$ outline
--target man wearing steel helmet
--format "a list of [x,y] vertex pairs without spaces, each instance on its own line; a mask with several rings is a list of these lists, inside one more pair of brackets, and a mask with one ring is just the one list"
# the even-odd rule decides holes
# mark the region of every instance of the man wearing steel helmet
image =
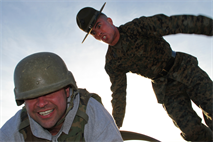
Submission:
[[28,56],[20,61],[15,68],[14,77],[15,90],[14,88],[16,102],[18,106],[22,105],[24,102],[24,107],[15,114],[11,119],[6,122],[0,130],[0,140],[5,142],[10,141],[54,141],[86,141],[90,142],[99,141],[123,141],[120,133],[112,118],[102,105],[100,97],[96,94],[87,92],[86,89],[79,89],[71,72],[67,68],[62,59],[56,54],[48,52],[40,52]]
[[[212,132],[213,128],[212,124],[213,112],[212,106],[213,104],[212,81],[206,73],[198,66],[197,58],[185,53],[172,51],[169,43],[164,40],[163,36],[168,35],[181,33],[192,34],[200,34],[209,36],[213,35],[213,19],[201,15],[197,16],[189,15],[181,15],[167,16],[163,14],[160,14],[148,17],[143,16],[118,27],[114,26],[112,19],[103,14],[102,11],[105,4],[104,4],[100,11],[90,7],[82,8],[78,13],[76,19],[80,29],[87,33],[83,41],[90,34],[96,39],[104,42],[108,44],[108,50],[106,56],[106,60],[105,69],[110,78],[111,83],[113,112],[112,113],[118,127],[120,128],[122,125],[125,113],[126,101],[126,90],[127,84],[126,73],[130,72],[138,74],[147,78],[151,79],[153,88],[157,98],[158,103],[162,104],[175,125],[182,131],[181,135],[185,140],[192,141],[213,141]],[[191,105],[191,100],[202,109],[205,121],[208,127],[201,123],[201,118],[196,114]]]

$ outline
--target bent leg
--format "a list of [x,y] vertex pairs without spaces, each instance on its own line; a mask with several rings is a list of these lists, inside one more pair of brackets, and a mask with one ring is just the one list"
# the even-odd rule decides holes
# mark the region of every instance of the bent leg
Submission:
[[187,90],[187,93],[190,98],[203,112],[204,119],[208,127],[212,130],[213,130],[212,127],[213,109],[213,83],[212,81],[206,73],[201,69],[197,66],[197,67],[194,72],[195,74],[192,80],[192,82]]
[[210,118],[206,117],[206,116],[203,112],[203,116],[206,124],[213,132],[213,122]]
[[212,139],[212,133],[210,129],[201,123],[201,119],[192,108],[190,99],[186,92],[185,93],[186,86],[182,84],[179,82],[173,80],[169,80],[166,87],[166,94],[164,99],[164,103],[163,105],[168,114],[173,121],[176,126],[182,131],[181,135],[185,140],[190,141],[211,141]]

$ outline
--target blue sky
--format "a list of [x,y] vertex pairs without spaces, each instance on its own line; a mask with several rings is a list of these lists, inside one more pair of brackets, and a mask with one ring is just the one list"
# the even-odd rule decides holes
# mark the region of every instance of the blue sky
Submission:
[[[88,91],[98,93],[102,98],[105,107],[111,114],[111,95],[109,78],[104,69],[105,60],[105,56],[107,49],[107,45],[94,39],[90,35],[83,44],[81,42],[86,34],[79,29],[76,23],[76,15],[81,8],[89,6],[99,10],[105,1],[101,0],[1,0],[0,3],[0,91],[0,127],[22,107],[16,107],[14,93],[13,74],[15,67],[20,60],[27,56],[36,52],[53,52],[61,56],[67,65],[68,69],[73,72],[79,88],[87,88]],[[135,74],[128,73],[127,78],[128,82],[127,95],[127,107],[123,127],[120,129],[134,131],[148,135],[163,141],[184,141],[180,136],[180,131],[173,124],[172,120],[168,117],[161,104],[158,104],[152,89],[151,81]],[[201,14],[213,18],[213,0],[107,0],[103,12],[113,19],[114,25],[118,26],[141,16],[150,16],[161,13],[168,15],[173,15],[188,14],[197,15]],[[201,35],[194,35],[178,34],[163,37],[170,43],[173,50],[185,52],[193,55],[197,57],[199,62],[199,66],[208,73],[211,79],[213,78],[213,37],[209,37]],[[197,107],[193,105],[197,113],[202,117],[201,112]]]

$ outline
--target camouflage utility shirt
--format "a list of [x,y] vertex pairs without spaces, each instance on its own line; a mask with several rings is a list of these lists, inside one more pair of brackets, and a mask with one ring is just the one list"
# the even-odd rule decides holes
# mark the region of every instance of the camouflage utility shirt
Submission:
[[120,38],[118,42],[115,46],[109,46],[108,51],[106,55],[106,60],[105,69],[109,76],[112,84],[111,89],[113,93],[112,96],[113,115],[119,128],[120,126],[121,128],[125,112],[126,100],[126,85],[127,87],[126,73],[129,72],[140,74],[140,75],[150,79],[154,79],[162,70],[166,65],[167,61],[171,58],[172,50],[169,44],[164,40],[162,36],[180,33],[197,34],[212,35],[212,30],[213,24],[212,19],[204,16],[182,15],[173,16],[169,17],[163,14],[159,14],[151,17],[142,17],[135,19],[132,21],[120,26],[118,29],[120,33]]

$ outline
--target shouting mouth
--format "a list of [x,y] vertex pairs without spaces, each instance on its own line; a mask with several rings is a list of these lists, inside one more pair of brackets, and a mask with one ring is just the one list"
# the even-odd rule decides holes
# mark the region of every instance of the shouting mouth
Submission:
[[105,35],[102,37],[102,41],[105,41],[106,40],[106,36]]

